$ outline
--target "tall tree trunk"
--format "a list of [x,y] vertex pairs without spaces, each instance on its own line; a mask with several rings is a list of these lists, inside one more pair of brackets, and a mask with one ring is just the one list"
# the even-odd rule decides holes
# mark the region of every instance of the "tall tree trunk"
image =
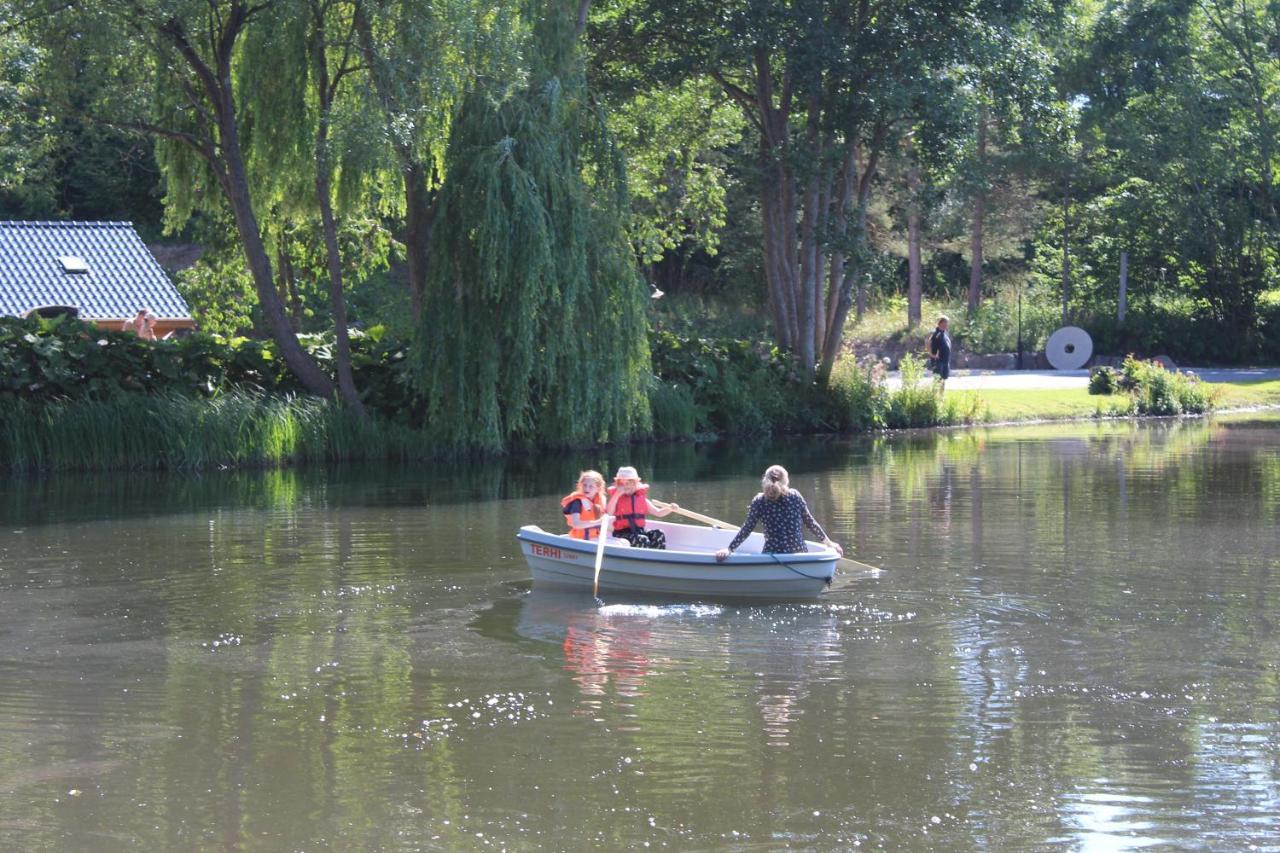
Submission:
[[[406,204],[404,237],[411,308],[415,323],[420,320],[429,264],[429,246],[435,212],[435,194],[429,187],[430,167],[419,159],[410,140],[405,139],[401,129],[395,126],[393,117],[410,111],[400,102],[388,63],[378,52],[365,0],[355,0],[352,5],[353,21],[358,48],[365,65],[370,69],[370,77],[381,105],[388,135],[396,155],[403,178]],[[589,3],[585,2],[580,7],[584,15]]]
[[302,306],[288,249],[282,236],[280,246],[277,252],[277,275],[279,282],[279,290],[281,299],[285,301],[288,306],[292,330],[296,333],[300,331],[302,318]]
[[206,161],[215,175],[229,205],[266,325],[288,367],[307,391],[320,396],[332,397],[333,383],[323,369],[302,347],[292,330],[282,300],[276,290],[270,262],[253,205],[240,140],[232,77],[232,59],[236,42],[252,10],[239,0],[232,0],[221,20],[221,29],[211,36],[215,64],[208,64],[190,41],[179,18],[168,18],[158,25],[158,34],[176,49],[196,78],[208,101],[212,120],[217,128],[217,140],[200,140],[187,134],[175,134]]
[[320,208],[326,249],[329,283],[328,290],[335,331],[335,353],[338,393],[342,402],[364,418],[367,414],[354,381],[344,291],[343,276],[336,218],[332,206],[327,150],[327,120],[322,118],[320,136],[317,145],[317,159],[316,192]]
[[[850,308],[854,306],[854,288],[857,287],[857,301],[860,312],[865,310],[866,297],[865,280],[859,259],[859,254],[856,250],[853,256],[855,263],[841,263],[841,278],[833,309],[829,313],[826,343],[818,370],[818,379],[821,384],[826,383],[842,348],[844,326]],[[856,176],[858,150],[851,142],[846,167],[849,171],[851,186],[856,186],[854,234],[860,243],[865,236],[867,206],[880,155],[880,148],[887,133],[887,128],[880,126],[873,135],[870,152],[860,176]]]
[[984,250],[983,245],[985,209],[987,198],[986,169],[987,139],[987,119],[984,107],[979,114],[977,130],[977,161],[979,172],[979,186],[975,197],[971,230],[971,262],[967,309],[970,317],[976,312],[981,301]]
[[428,265],[428,251],[434,214],[434,195],[428,188],[424,166],[411,158],[402,158],[401,169],[403,176],[406,199],[405,241],[412,316],[416,323],[421,317]]
[[912,162],[908,172],[908,203],[907,207],[908,223],[908,329],[914,329],[920,324],[922,317],[922,273],[921,250],[921,227],[919,205],[920,184],[921,184],[919,164]]
[[228,77],[225,83],[225,96],[219,114],[223,169],[221,180],[230,207],[267,327],[285,362],[306,390],[318,396],[332,397],[334,392],[332,380],[309,353],[304,350],[293,332],[283,303],[275,290],[270,262],[263,241],[251,198],[238,136]]
[[321,215],[329,279],[328,292],[335,333],[335,363],[339,399],[364,419],[367,415],[354,381],[344,290],[341,251],[338,239],[338,227],[333,208],[331,187],[332,169],[330,146],[330,123],[338,85],[349,69],[344,60],[336,70],[331,71],[326,23],[327,5],[313,2],[312,8],[314,27],[312,56],[319,111],[314,147],[316,196]]
[[775,340],[780,349],[792,351],[794,342],[792,331],[794,324],[785,272],[786,254],[783,245],[785,241],[785,225],[779,222],[775,189],[766,181],[761,193],[763,251],[765,264],[766,284],[770,299],[775,327]]
[[826,303],[824,315],[824,337],[820,351],[825,362],[829,343],[833,336],[841,336],[843,330],[834,328],[834,319],[840,311],[841,292],[848,260],[847,245],[849,215],[858,181],[858,149],[855,142],[849,140],[846,144],[845,154],[838,181],[838,192],[832,217],[833,235],[838,248],[830,259]]
[[1069,185],[1063,187],[1062,212],[1063,218],[1061,288],[1062,306],[1062,325],[1067,325],[1069,321],[1069,305],[1071,285],[1070,254],[1070,207]]
[[799,273],[796,283],[799,291],[797,295],[798,311],[798,335],[796,343],[796,354],[806,377],[812,377],[816,361],[814,343],[816,338],[817,296],[816,278],[819,271],[818,221],[820,197],[819,176],[815,174],[810,176],[803,194],[804,203],[798,240],[800,257]]

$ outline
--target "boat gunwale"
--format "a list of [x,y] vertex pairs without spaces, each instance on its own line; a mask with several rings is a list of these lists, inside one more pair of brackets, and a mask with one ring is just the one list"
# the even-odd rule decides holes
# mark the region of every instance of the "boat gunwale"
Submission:
[[[786,554],[760,553],[745,554],[733,553],[723,562],[717,561],[714,553],[668,549],[639,549],[605,544],[605,556],[610,559],[688,564],[735,565],[739,566],[762,565],[770,566],[789,563],[819,563],[836,561],[839,557],[833,550],[825,549],[819,552],[809,551]],[[551,533],[536,525],[524,525],[517,531],[517,540],[549,544],[583,554],[594,555],[598,547],[593,541],[576,539],[559,534]],[[673,526],[701,529],[691,525],[676,525],[667,522]],[[539,537],[544,537],[552,542],[543,543]]]

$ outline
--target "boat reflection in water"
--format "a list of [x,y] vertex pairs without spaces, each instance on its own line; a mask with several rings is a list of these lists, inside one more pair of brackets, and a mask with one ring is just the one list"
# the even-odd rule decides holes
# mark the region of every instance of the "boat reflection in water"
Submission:
[[576,684],[585,708],[596,714],[605,706],[630,710],[660,683],[662,694],[685,693],[695,703],[699,694],[715,691],[723,694],[712,700],[738,706],[756,705],[765,735],[772,740],[785,739],[812,684],[828,675],[836,680],[843,655],[836,607],[825,605],[736,606],[717,604],[658,604],[642,602],[616,602],[603,605],[587,595],[535,588],[522,599],[515,631],[522,638],[561,646],[563,667]]

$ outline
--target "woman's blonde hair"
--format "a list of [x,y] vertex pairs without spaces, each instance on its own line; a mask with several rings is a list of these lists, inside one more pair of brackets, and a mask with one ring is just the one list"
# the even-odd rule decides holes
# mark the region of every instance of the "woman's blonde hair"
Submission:
[[789,480],[789,475],[786,469],[779,465],[773,465],[766,470],[762,479],[762,490],[765,497],[771,500],[777,500],[790,493]]
[[595,482],[599,490],[603,493],[605,484],[604,478],[602,474],[594,470],[585,470],[580,473],[577,482],[579,488],[585,481],[591,481]]

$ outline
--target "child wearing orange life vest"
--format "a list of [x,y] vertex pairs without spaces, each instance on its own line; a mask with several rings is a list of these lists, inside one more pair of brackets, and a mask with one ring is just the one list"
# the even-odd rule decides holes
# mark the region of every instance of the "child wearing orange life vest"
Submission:
[[680,507],[672,502],[661,509],[650,506],[647,500],[648,485],[641,482],[637,470],[630,466],[619,467],[615,477],[615,485],[609,488],[610,497],[605,512],[614,518],[612,535],[626,540],[634,547],[657,549],[666,549],[665,534],[660,530],[646,529],[645,519],[650,510],[655,517],[664,517]]
[[575,491],[564,497],[561,502],[562,509],[569,527],[569,536],[576,539],[593,540],[598,539],[605,504],[603,475],[593,470],[587,470],[580,474]]

